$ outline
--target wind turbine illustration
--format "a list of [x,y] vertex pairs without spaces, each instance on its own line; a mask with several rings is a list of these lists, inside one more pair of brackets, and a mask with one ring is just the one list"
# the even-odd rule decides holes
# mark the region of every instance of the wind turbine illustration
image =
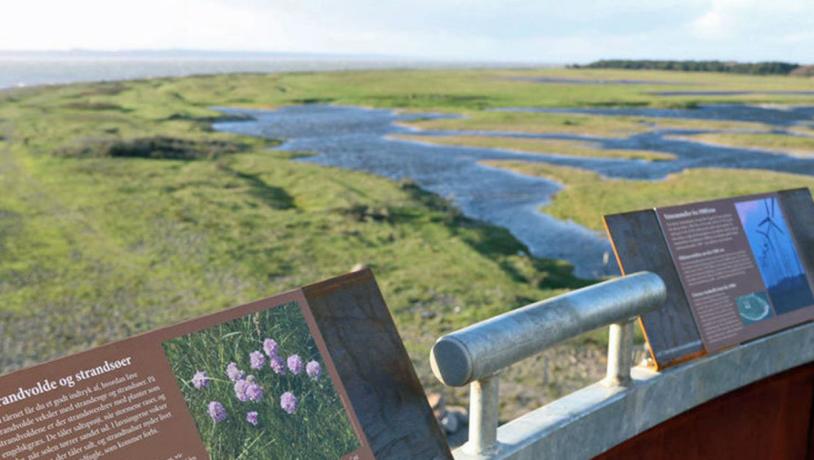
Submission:
[[[782,245],[775,244],[774,239],[780,235],[784,235],[785,233],[776,221],[775,212],[776,207],[774,196],[763,200],[764,207],[766,215],[758,224],[755,231],[764,238],[761,259],[762,264],[767,267],[772,262],[783,271],[782,277],[784,278],[802,272],[799,262],[795,256],[789,257],[785,254],[781,254],[783,248]],[[794,262],[797,266],[797,271],[788,264]]]
[[772,197],[763,200],[766,216],[758,225],[760,227],[766,225],[768,229],[767,232],[776,231],[782,234],[784,233],[774,220],[775,214],[775,199]]

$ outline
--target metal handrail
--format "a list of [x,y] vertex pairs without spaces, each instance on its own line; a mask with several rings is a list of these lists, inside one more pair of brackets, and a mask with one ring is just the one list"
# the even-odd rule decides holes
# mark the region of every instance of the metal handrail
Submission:
[[602,326],[610,325],[607,375],[604,381],[609,386],[624,385],[630,380],[630,369],[632,362],[632,319],[660,307],[666,299],[666,286],[658,275],[648,272],[642,272],[600,283],[508,312],[441,337],[434,345],[430,357],[433,373],[443,383],[450,386],[470,385],[470,417],[469,440],[463,449],[473,454],[485,454],[495,447],[498,420],[499,380],[497,375],[501,370],[567,339]]

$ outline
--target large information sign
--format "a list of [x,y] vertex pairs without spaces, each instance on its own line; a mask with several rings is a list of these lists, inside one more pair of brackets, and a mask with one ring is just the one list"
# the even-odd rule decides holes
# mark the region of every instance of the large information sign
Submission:
[[668,301],[664,308],[642,318],[642,325],[654,358],[660,368],[704,353],[711,353],[814,318],[814,295],[807,268],[811,263],[811,254],[805,253],[814,239],[809,221],[814,217],[814,208],[807,190],[789,191],[726,199],[606,216],[606,221],[617,256],[624,271],[650,270],[662,276],[668,286]]
[[136,337],[0,377],[0,460],[17,459],[95,460],[100,459],[190,460],[219,459],[290,459],[452,458],[370,271],[362,271]]

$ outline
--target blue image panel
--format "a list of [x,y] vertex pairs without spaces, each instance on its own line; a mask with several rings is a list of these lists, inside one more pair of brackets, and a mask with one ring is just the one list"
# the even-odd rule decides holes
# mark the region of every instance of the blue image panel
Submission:
[[801,308],[814,305],[814,299],[806,275],[779,204],[774,196],[743,202],[735,204],[742,225],[775,311],[778,315]]

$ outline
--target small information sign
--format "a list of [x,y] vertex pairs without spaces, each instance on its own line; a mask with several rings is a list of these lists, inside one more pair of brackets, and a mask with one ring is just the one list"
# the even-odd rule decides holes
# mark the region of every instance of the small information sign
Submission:
[[668,286],[668,300],[663,308],[641,318],[641,323],[657,367],[663,367],[706,353],[715,352],[814,318],[814,292],[809,274],[812,257],[814,207],[807,189],[787,191],[717,200],[606,216],[606,223],[617,257],[624,272],[648,270],[660,275]]
[[657,209],[657,214],[706,349],[711,352],[814,318],[814,296],[793,235],[786,221],[783,208],[776,193],[742,198],[712,201]]

